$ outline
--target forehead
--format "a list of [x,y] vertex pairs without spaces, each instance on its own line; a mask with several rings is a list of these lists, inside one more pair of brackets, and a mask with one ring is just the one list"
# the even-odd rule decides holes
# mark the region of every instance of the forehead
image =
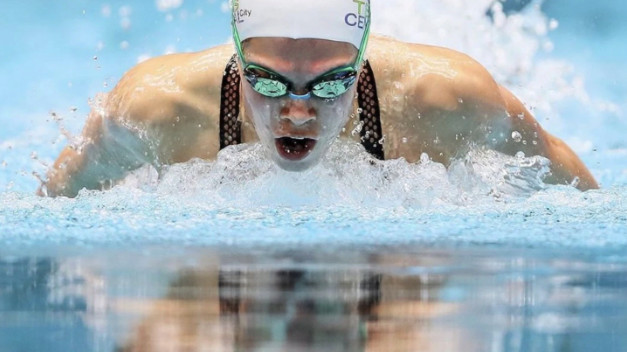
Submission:
[[243,42],[242,46],[246,62],[252,62],[282,72],[304,71],[314,73],[322,73],[340,66],[353,64],[359,51],[352,44],[348,43],[319,39],[264,38],[252,38]]

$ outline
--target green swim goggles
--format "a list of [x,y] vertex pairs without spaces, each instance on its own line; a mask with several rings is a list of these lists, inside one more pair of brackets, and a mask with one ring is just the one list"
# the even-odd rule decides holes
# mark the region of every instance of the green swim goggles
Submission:
[[348,91],[358,78],[358,70],[362,63],[369,36],[370,20],[370,12],[368,12],[368,19],[357,57],[353,65],[338,68],[323,74],[311,82],[307,86],[307,93],[303,95],[294,94],[293,89],[293,85],[289,80],[277,73],[269,69],[254,64],[246,63],[243,53],[241,40],[237,29],[235,16],[233,17],[232,26],[234,40],[238,55],[244,68],[243,73],[245,78],[256,92],[264,96],[272,98],[279,98],[288,95],[292,99],[309,99],[312,95],[319,98],[327,100],[335,99]]
[[255,91],[262,95],[272,98],[277,98],[289,95],[293,99],[309,99],[312,95],[324,99],[334,99],[347,92],[357,79],[357,71],[352,67],[343,67],[333,70],[322,75],[307,85],[307,93],[303,95],[298,95],[293,93],[293,86],[291,82],[277,73],[257,65],[251,64],[247,64],[243,71],[243,75]]

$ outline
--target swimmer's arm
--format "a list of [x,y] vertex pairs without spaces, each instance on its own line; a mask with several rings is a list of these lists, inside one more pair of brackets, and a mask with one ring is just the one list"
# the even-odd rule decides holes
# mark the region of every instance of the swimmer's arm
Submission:
[[61,153],[48,173],[44,186],[40,190],[40,195],[75,197],[81,189],[102,189],[123,178],[128,172],[137,168],[147,162],[149,150],[132,131],[92,109],[80,138],[80,143],[66,147]]
[[[505,152],[512,154],[522,150],[527,155],[540,155],[548,158],[551,162],[551,170],[552,174],[546,181],[550,183],[559,184],[571,184],[576,176],[579,180],[577,188],[581,190],[595,189],[599,187],[596,181],[588,169],[581,160],[568,145],[558,138],[545,131],[520,101],[512,93],[502,86],[498,86],[505,105],[507,112],[512,123],[512,131],[516,131],[520,133],[523,140],[529,141],[526,145],[517,143],[515,145],[510,143],[505,148]],[[536,141],[535,145],[532,141]]]

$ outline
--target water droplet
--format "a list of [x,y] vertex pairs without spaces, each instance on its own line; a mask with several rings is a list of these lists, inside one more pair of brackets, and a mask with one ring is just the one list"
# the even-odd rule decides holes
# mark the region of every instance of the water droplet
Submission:
[[461,104],[463,104],[463,102],[464,102],[462,98],[458,98],[458,102]]
[[407,137],[403,137],[402,139],[402,143],[407,143],[408,142],[408,138]]
[[512,138],[515,142],[520,143],[522,140],[522,135],[517,131],[513,131],[511,135]]
[[515,155],[516,158],[520,160],[525,158],[525,153],[521,151],[518,151]]
[[580,178],[576,176],[571,182],[570,184],[571,186],[576,188],[580,183]]
[[385,138],[387,137],[383,136],[378,142],[381,146],[382,145],[385,143]]
[[75,106],[72,106],[70,109],[71,112],[75,112],[79,109]]
[[36,160],[38,157],[37,152],[33,151],[30,156],[31,159]]
[[525,116],[525,114],[523,113],[521,113],[516,116],[521,120],[523,120]]
[[98,59],[98,56],[94,56],[93,59],[95,61],[99,60]]
[[533,140],[532,143],[533,145],[537,145],[539,143],[535,140]]
[[362,114],[363,113],[363,109],[362,108],[358,108],[357,110],[357,114]]
[[352,136],[355,136],[362,131],[364,124],[364,123],[360,121],[360,122],[356,124],[355,128],[351,131]]
[[427,153],[422,153],[420,157],[420,162],[421,164],[425,164],[430,162],[430,159]]
[[554,30],[558,28],[559,24],[558,20],[554,19],[551,19],[549,23],[549,28],[550,30]]

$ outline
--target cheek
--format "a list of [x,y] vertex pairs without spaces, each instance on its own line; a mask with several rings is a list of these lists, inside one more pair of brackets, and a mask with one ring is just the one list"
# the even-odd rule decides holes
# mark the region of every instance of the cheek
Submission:
[[333,103],[320,106],[319,111],[319,116],[323,123],[323,128],[331,129],[335,132],[339,131],[347,122],[351,114],[353,106],[353,98],[352,94],[348,94],[342,97]]
[[244,87],[244,101],[247,114],[255,125],[255,127],[270,126],[273,116],[277,116],[277,113],[280,108],[280,103],[276,100],[272,100],[258,94],[248,87]]

